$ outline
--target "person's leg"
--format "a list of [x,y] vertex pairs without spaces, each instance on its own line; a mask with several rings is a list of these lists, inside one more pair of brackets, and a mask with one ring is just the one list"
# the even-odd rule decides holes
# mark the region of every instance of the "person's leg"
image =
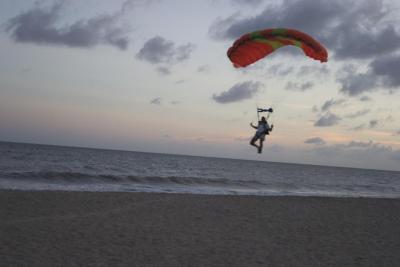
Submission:
[[258,147],[258,153],[261,153],[262,151],[263,145],[263,141],[264,140],[260,139],[260,145]]
[[255,143],[258,139],[257,135],[253,135],[255,136],[251,139],[250,144],[250,145],[254,146],[258,148],[259,146]]

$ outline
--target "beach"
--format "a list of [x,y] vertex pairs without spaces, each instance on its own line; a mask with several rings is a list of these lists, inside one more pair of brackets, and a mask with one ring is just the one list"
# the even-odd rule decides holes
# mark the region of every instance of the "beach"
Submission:
[[356,198],[234,196],[181,194],[80,192],[34,191],[12,191],[2,190],[0,194],[0,266],[400,266],[400,199]]

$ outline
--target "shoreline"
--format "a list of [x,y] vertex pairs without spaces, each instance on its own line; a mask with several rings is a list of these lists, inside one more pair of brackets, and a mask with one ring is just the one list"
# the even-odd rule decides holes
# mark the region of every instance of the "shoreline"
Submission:
[[400,195],[391,196],[365,195],[337,195],[333,194],[329,195],[319,194],[320,195],[304,194],[294,194],[296,193],[288,194],[284,194],[276,193],[266,194],[226,193],[209,193],[191,192],[181,191],[183,192],[173,191],[121,191],[105,190],[103,191],[75,190],[43,189],[8,189],[0,188],[0,192],[23,192],[32,193],[36,192],[49,193],[53,192],[68,193],[96,193],[103,194],[101,193],[116,194],[140,194],[179,195],[186,196],[184,195],[203,196],[240,197],[271,198],[279,197],[284,198],[323,198],[354,199],[381,199],[396,200],[400,200]]
[[271,196],[216,195],[160,193],[115,192],[28,191],[0,190],[0,261],[5,266],[25,265],[32,266],[312,266],[400,266],[400,256],[398,252],[400,246],[400,199],[384,198],[345,197]]

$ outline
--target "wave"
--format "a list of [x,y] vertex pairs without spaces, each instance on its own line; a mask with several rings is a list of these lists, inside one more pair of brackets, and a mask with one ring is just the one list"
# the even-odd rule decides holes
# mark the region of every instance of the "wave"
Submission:
[[122,175],[98,174],[93,174],[74,172],[12,172],[12,173],[1,174],[1,178],[16,181],[42,182],[53,183],[84,184],[101,183],[106,184],[110,183],[121,184],[159,184],[182,185],[190,185],[194,186],[198,185],[215,186],[252,186],[250,187],[259,186],[266,186],[262,182],[253,180],[233,180],[225,178],[207,178],[189,177],[167,176],[166,177],[160,176],[144,176]]
[[360,184],[356,185],[335,184],[295,183],[291,181],[261,181],[240,179],[216,178],[183,177],[173,176],[147,176],[99,174],[94,174],[75,172],[58,172],[41,171],[37,172],[0,172],[0,189],[23,190],[50,190],[83,191],[107,191],[130,192],[153,192],[211,194],[233,194],[256,195],[282,195],[315,196],[358,197],[380,197],[399,198],[400,192],[397,188],[370,184],[364,185]]

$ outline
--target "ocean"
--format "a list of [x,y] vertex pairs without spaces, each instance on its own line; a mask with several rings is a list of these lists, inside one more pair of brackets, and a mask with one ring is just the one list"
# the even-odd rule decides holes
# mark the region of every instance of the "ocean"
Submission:
[[17,190],[46,190],[110,192],[154,192],[204,194],[313,196],[350,197],[375,197],[400,198],[400,172],[390,171],[320,166],[232,159],[177,155],[72,147],[0,142],[0,189]]

